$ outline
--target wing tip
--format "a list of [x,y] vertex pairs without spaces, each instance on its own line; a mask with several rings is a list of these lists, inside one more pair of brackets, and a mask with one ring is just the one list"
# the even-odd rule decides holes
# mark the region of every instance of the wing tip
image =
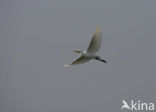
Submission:
[[102,32],[102,27],[101,26],[97,26],[95,30],[95,32]]
[[64,67],[68,67],[70,65],[66,65],[65,63]]

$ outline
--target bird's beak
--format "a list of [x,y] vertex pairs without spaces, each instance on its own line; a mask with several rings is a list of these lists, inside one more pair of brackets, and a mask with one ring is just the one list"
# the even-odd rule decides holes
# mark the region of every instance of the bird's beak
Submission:
[[74,50],[73,52],[78,53],[82,53],[78,50]]
[[72,51],[76,53],[76,50]]

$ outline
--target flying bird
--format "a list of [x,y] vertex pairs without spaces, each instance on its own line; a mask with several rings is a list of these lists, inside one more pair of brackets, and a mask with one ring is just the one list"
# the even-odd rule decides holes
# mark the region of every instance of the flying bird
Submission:
[[66,65],[63,66],[67,67],[71,65],[75,65],[84,63],[90,61],[92,59],[98,60],[102,62],[107,63],[107,61],[102,59],[101,58],[101,57],[96,55],[96,52],[99,51],[102,41],[102,28],[100,26],[96,27],[96,28],[90,43],[88,49],[84,51],[83,52],[79,50],[77,50],[73,51],[81,55],[80,56],[80,57],[72,62]]

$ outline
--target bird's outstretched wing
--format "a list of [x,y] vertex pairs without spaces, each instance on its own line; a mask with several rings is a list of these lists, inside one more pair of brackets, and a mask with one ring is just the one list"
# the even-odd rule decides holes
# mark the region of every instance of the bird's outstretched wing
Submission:
[[97,26],[93,36],[89,46],[87,50],[88,53],[96,53],[100,48],[102,40],[102,30],[100,26],[98,26],[98,28]]
[[65,65],[63,66],[67,67],[71,65],[81,64],[86,62],[90,60],[90,59],[82,56],[80,57],[72,62],[72,63]]

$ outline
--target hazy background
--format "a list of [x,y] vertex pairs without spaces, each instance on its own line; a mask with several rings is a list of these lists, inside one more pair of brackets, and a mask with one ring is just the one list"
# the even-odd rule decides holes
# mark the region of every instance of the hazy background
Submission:
[[[152,0],[1,0],[0,3],[0,112],[121,112],[121,107],[123,99],[130,103],[130,100],[139,100],[142,102],[152,102],[156,103],[156,19],[156,1]],[[98,55],[99,55],[108,61],[108,65],[94,60],[84,64],[66,68],[62,66],[79,56],[71,51],[76,50],[85,50],[87,47],[93,34],[95,27],[99,25],[103,28],[103,43]]]

